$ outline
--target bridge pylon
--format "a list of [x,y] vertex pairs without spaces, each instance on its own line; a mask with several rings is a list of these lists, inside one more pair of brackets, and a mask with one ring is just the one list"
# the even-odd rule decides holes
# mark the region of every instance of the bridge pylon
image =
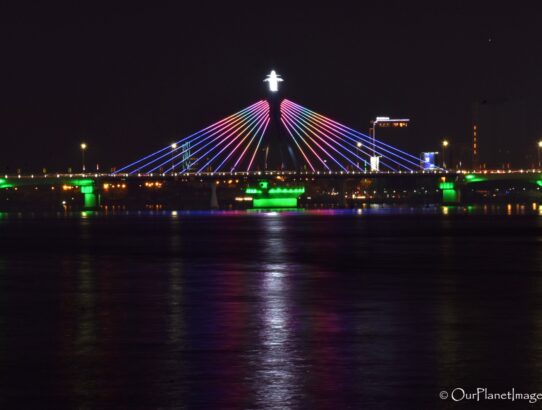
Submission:
[[443,181],[439,183],[439,187],[441,191],[442,195],[442,204],[459,204],[461,201],[461,193],[460,188],[458,182],[454,181]]

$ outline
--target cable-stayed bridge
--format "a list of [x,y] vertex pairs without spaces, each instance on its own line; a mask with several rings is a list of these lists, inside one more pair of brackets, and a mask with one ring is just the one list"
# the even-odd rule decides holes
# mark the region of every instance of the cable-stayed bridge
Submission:
[[[268,100],[261,100],[201,130],[162,148],[118,169],[114,175],[188,174],[245,172],[249,173],[267,171],[350,172],[386,171],[391,172],[424,172],[423,167],[418,157],[342,124],[285,98],[280,103],[279,124],[275,124],[275,132],[268,132],[273,118]],[[444,171],[437,167],[433,171]]]
[[[242,200],[249,199],[257,207],[297,206],[299,197],[305,195],[306,199],[337,196],[339,206],[348,206],[347,200],[379,200],[376,185],[393,187],[393,193],[407,189],[428,193],[426,200],[432,201],[436,192],[443,203],[459,203],[462,186],[496,180],[522,181],[535,186],[538,191],[542,185],[542,175],[539,171],[510,173],[490,172],[469,173],[448,170],[434,166],[429,169],[414,155],[352,128],[286,98],[278,98],[278,83],[283,80],[273,70],[267,79],[271,93],[269,98],[260,100],[192,134],[178,140],[117,169],[110,174],[84,173],[79,174],[23,175],[0,177],[0,193],[8,192],[5,202],[25,196],[17,190],[36,193],[43,187],[47,187],[52,203],[60,202],[66,207],[69,199],[75,202],[77,194],[84,199],[80,207],[88,209],[99,209],[101,196],[108,196],[114,199],[130,190],[137,197],[143,191],[166,187],[170,196],[181,194],[188,199],[204,186],[210,196],[210,206],[218,208],[217,185],[228,186],[230,191],[243,194]],[[154,194],[151,200],[159,203],[161,199]]]

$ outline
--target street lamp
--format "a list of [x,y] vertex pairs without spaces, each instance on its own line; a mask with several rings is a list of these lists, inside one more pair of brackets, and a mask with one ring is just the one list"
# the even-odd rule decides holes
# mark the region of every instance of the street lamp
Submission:
[[443,168],[446,168],[446,148],[448,147],[449,143],[449,141],[445,139],[442,141],[443,153]]
[[172,160],[172,173],[174,173],[174,168],[175,164],[174,159],[174,153],[177,148],[177,143],[172,143],[170,147],[171,147],[172,151],[171,150]]
[[87,148],[87,144],[83,142],[83,143],[80,144],[81,151],[82,155],[82,171],[84,174],[85,170],[85,152]]
[[538,167],[540,170],[541,166],[541,156],[542,144],[542,140],[539,140],[537,144],[538,146]]
[[[356,145],[357,146],[358,156],[359,158],[361,155],[361,151],[362,143],[358,141]],[[358,157],[357,166],[359,170],[359,159]]]

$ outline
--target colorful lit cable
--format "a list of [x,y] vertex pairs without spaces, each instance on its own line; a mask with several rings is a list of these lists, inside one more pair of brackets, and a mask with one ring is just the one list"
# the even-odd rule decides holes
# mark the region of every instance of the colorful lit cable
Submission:
[[183,173],[191,167],[186,167],[186,164],[190,163],[190,157],[206,148],[209,150],[202,155],[207,155],[211,151],[222,143],[231,138],[237,139],[241,133],[247,132],[247,125],[253,124],[254,120],[260,120],[262,116],[269,115],[269,106],[268,102],[264,100],[260,100],[252,105],[178,141],[121,168],[113,174],[125,173],[129,174],[140,173],[151,173],[159,170],[164,173],[173,172],[177,169],[182,169]]
[[[299,128],[304,130],[306,134],[310,135],[315,148],[319,148],[322,143],[356,168],[360,168],[355,161],[359,159],[367,166],[367,161],[364,157],[369,158],[374,155],[381,157],[380,164],[391,170],[418,170],[423,169],[418,158],[397,148],[370,137],[360,132],[345,126],[331,119],[285,99],[281,104],[281,113]],[[374,142],[374,150],[367,151],[366,146],[373,147]],[[321,149],[329,154],[328,150]]]

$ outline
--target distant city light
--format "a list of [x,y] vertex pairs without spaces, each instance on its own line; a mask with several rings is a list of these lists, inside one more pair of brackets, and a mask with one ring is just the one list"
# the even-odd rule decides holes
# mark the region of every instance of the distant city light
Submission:
[[377,116],[375,120],[373,122],[373,126],[381,128],[389,128],[387,127],[399,128],[408,127],[408,126],[410,119],[405,118],[401,119],[393,119],[389,117],[385,116]]

